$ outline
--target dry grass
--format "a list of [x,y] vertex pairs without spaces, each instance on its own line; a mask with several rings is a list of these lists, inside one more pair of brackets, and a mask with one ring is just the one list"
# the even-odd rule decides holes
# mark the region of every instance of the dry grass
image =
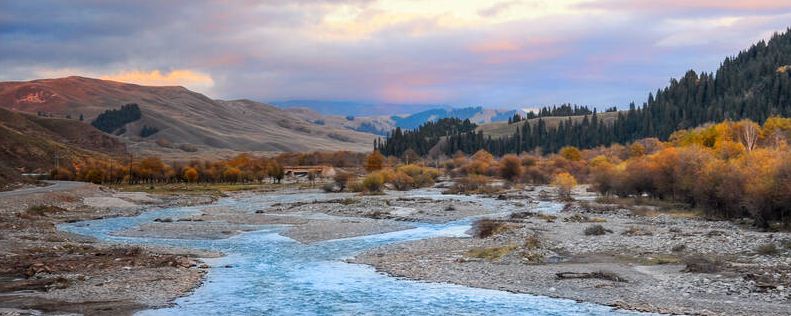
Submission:
[[631,236],[649,236],[653,235],[653,232],[645,228],[634,226],[630,226],[629,228],[622,233],[622,235]]
[[49,205],[35,205],[29,207],[25,212],[20,214],[20,217],[25,218],[42,217],[67,211],[67,210],[57,206]]
[[761,255],[769,256],[773,256],[779,254],[779,250],[777,246],[773,243],[769,243],[758,246],[755,250],[755,252]]
[[473,223],[472,227],[473,231],[473,236],[477,238],[487,238],[491,236],[498,235],[504,233],[513,229],[513,225],[503,221],[490,219],[480,219]]
[[[687,219],[696,218],[703,218],[704,216],[702,211],[698,209],[694,209],[683,203],[662,200],[643,197],[629,197],[625,198],[612,196],[603,196],[596,199],[596,202],[605,205],[599,207],[605,209],[614,205],[618,208],[628,209],[635,215],[647,217],[656,217],[660,215],[667,215],[676,218],[683,218]],[[597,207],[588,203],[587,207],[592,208]]]
[[484,248],[475,248],[468,251],[464,254],[468,257],[484,259],[489,260],[496,260],[501,258],[511,253],[518,248],[517,245],[505,245],[507,246]]

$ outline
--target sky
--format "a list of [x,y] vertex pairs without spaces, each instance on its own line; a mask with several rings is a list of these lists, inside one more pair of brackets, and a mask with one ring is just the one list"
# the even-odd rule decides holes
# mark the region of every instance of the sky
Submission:
[[563,0],[519,1],[403,0],[389,1],[357,0],[221,1],[187,0],[151,1],[0,1],[0,80],[7,81],[79,75],[149,85],[181,85],[214,98],[268,101],[298,99],[335,100],[403,104],[446,104],[452,106],[479,106],[514,109],[565,103],[605,107],[645,101],[648,93],[665,86],[671,78],[683,75],[689,69],[713,72],[726,56],[733,56],[753,43],[791,27],[791,0]]

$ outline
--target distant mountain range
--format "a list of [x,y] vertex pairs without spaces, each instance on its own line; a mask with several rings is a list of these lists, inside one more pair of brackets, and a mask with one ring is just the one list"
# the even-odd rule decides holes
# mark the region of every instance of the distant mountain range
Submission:
[[382,116],[403,115],[423,111],[427,109],[442,108],[451,108],[445,105],[429,104],[408,104],[380,103],[349,101],[315,100],[289,100],[285,101],[273,101],[268,103],[285,109],[302,108],[309,109],[323,115],[344,116]]
[[337,117],[345,118],[338,123],[345,127],[360,131],[383,135],[396,127],[404,129],[413,129],[429,121],[433,121],[443,118],[453,117],[461,119],[469,119],[477,124],[506,121],[515,114],[518,110],[504,110],[476,107],[454,108],[442,105],[418,104],[373,104],[350,101],[290,100],[292,101],[272,102],[271,104],[302,115],[307,119],[319,120],[318,115]]

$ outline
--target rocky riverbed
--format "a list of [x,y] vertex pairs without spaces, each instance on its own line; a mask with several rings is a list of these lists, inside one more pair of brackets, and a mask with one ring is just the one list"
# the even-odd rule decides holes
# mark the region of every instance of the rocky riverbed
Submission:
[[372,265],[379,270],[395,276],[434,282],[445,282],[484,288],[572,299],[643,311],[680,314],[723,315],[788,315],[791,307],[791,234],[758,232],[726,221],[710,221],[659,214],[644,216],[629,210],[593,202],[594,196],[580,189],[576,191],[578,201],[569,203],[558,213],[537,212],[529,207],[535,200],[548,198],[549,188],[538,188],[526,197],[505,195],[500,197],[529,206],[509,216],[493,216],[492,227],[496,227],[495,232],[484,238],[437,238],[391,245],[365,252],[351,261]]
[[57,190],[19,194],[7,193],[0,197],[0,315],[33,314],[42,312],[92,314],[130,314],[139,309],[166,305],[200,285],[207,268],[198,258],[218,256],[216,253],[186,249],[104,244],[83,236],[59,231],[56,224],[101,218],[136,215],[151,207],[185,206],[213,202],[213,198],[200,196],[153,196],[142,193],[125,193],[90,184],[74,183],[61,183],[52,186],[63,187]]

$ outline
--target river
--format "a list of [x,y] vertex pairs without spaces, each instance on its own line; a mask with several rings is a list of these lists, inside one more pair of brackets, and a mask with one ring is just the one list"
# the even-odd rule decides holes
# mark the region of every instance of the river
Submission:
[[[444,224],[413,223],[417,228],[397,232],[328,241],[311,244],[302,244],[278,234],[284,226],[262,226],[260,230],[218,240],[193,240],[125,237],[113,236],[112,232],[134,227],[160,217],[179,217],[199,211],[194,207],[151,210],[135,217],[112,218],[60,225],[61,230],[95,237],[106,242],[172,246],[225,252],[226,257],[204,260],[211,266],[206,281],[191,294],[176,300],[172,307],[142,311],[138,315],[485,315],[617,315],[634,314],[604,306],[539,296],[473,288],[457,285],[421,282],[392,277],[376,272],[372,267],[343,262],[361,251],[388,244],[419,239],[444,236],[466,237],[472,218]],[[323,197],[316,193],[297,193],[293,194],[264,194],[242,198],[226,198],[217,202],[244,211],[250,211],[276,203],[304,201],[309,202]],[[555,211],[561,208],[561,204],[544,202],[536,207],[546,211]],[[413,196],[446,198],[431,191],[417,191]]]

